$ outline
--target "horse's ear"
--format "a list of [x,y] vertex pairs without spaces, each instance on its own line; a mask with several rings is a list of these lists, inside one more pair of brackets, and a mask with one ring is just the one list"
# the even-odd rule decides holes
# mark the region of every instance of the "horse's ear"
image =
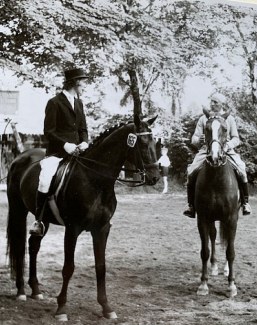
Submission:
[[134,124],[135,124],[137,128],[139,128],[141,121],[138,114],[135,114],[134,117]]
[[207,108],[203,107],[203,112],[206,116],[208,119],[210,116],[210,112]]
[[149,126],[153,124],[157,118],[158,116],[157,114],[155,117],[148,120],[147,123]]
[[227,119],[227,118],[230,114],[232,110],[230,109],[228,109],[223,115],[222,113],[222,117],[225,119]]

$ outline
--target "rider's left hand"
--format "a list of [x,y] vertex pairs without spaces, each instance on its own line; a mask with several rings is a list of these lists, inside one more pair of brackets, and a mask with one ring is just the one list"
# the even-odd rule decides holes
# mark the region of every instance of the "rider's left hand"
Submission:
[[83,151],[87,149],[88,147],[88,143],[84,141],[80,143],[77,147],[80,151]]

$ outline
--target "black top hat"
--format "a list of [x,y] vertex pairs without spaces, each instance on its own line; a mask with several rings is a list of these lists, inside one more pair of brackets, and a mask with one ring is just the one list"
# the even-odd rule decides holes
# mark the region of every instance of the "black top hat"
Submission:
[[87,76],[84,70],[79,68],[74,69],[66,70],[64,73],[65,77],[65,81],[67,81],[75,79],[82,79],[87,78]]

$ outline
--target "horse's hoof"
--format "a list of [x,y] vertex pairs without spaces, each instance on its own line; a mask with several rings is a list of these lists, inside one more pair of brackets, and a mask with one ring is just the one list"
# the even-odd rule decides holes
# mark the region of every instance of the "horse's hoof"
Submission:
[[117,319],[117,316],[115,312],[112,312],[104,314],[104,317],[108,319]]
[[204,296],[209,294],[209,290],[207,285],[206,284],[202,285],[204,284],[200,285],[197,291],[197,295]]
[[224,270],[224,276],[227,277],[228,277],[229,273],[229,271],[228,270]]
[[64,322],[68,321],[68,319],[67,314],[58,314],[60,315],[55,315],[55,319],[58,321]]
[[31,298],[35,300],[43,300],[44,299],[43,294],[38,294],[36,295],[31,295]]
[[24,294],[22,295],[17,295],[16,300],[19,301],[26,301],[27,299],[26,295]]
[[237,294],[237,288],[235,284],[234,284],[230,286],[229,285],[228,292],[228,297],[231,298],[235,297]]
[[213,276],[217,276],[219,273],[218,269],[218,265],[217,264],[213,264],[215,265],[212,265],[211,270],[211,275]]
[[201,296],[205,296],[209,294],[209,290],[199,289],[198,288],[197,295]]
[[226,278],[229,274],[229,267],[227,262],[224,267],[224,276],[226,276]]

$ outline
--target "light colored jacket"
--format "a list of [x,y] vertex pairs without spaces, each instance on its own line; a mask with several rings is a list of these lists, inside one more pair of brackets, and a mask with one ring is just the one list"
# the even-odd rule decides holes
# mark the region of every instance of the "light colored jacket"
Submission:
[[[230,150],[231,150],[237,147],[240,143],[239,136],[235,120],[233,116],[229,115],[226,120],[227,126],[227,144]],[[196,126],[195,131],[192,137],[191,143],[195,146],[199,148],[201,146],[200,141],[201,136],[205,133],[205,126],[207,121],[207,117],[203,114],[199,119]]]

